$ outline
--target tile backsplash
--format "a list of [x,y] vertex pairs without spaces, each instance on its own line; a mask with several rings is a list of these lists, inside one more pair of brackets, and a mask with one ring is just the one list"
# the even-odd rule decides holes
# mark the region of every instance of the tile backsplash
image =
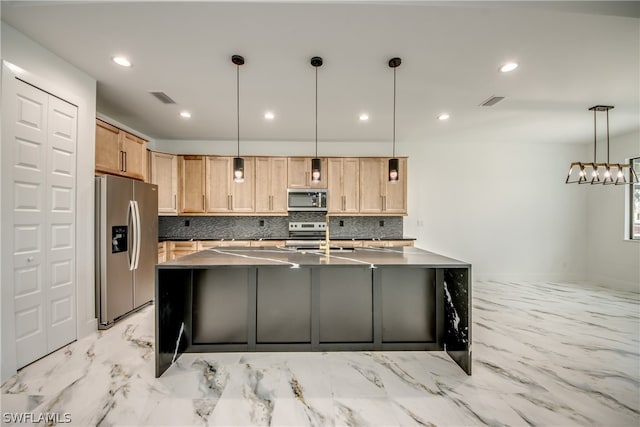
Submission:
[[[325,215],[317,212],[292,212],[287,216],[159,216],[159,238],[164,239],[192,239],[196,240],[282,238],[288,238],[288,225],[289,221],[302,222],[325,222]],[[386,216],[382,217],[370,216],[332,216],[329,223],[330,235],[331,239],[350,238],[403,238],[403,216]]]

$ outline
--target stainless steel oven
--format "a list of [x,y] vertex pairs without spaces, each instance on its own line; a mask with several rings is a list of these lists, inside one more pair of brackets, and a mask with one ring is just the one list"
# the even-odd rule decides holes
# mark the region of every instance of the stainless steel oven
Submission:
[[327,189],[288,189],[288,211],[327,211]]

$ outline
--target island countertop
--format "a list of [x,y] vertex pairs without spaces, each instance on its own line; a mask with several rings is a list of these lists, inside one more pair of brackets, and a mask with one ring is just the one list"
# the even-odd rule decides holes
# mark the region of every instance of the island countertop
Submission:
[[291,248],[262,248],[230,247],[203,250],[193,254],[160,264],[161,268],[204,268],[216,266],[236,266],[240,267],[255,266],[284,266],[288,265],[292,267],[329,265],[336,266],[343,265],[396,266],[414,266],[438,268],[460,268],[471,267],[468,263],[414,247],[380,248],[356,248],[352,250],[333,250],[326,256],[323,250],[298,250]]

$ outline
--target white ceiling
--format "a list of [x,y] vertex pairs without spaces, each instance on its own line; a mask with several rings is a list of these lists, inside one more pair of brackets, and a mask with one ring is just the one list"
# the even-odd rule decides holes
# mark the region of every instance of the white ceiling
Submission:
[[[236,140],[236,68],[230,61],[231,54],[243,54],[247,63],[240,68],[240,140],[301,141],[314,140],[314,69],[308,62],[313,55],[324,57],[324,65],[318,69],[318,141],[391,141],[393,70],[386,64],[392,56],[401,56],[403,63],[397,70],[397,141],[435,141],[592,142],[593,118],[587,107],[598,104],[615,105],[610,117],[612,136],[640,128],[640,2],[442,2],[408,1],[170,2],[2,2],[1,19],[98,80],[98,111],[152,138],[166,140]],[[153,90],[163,91],[176,101],[178,105],[163,105],[148,93]],[[116,53],[128,56],[134,64],[131,69],[122,69],[110,60]],[[521,66],[510,74],[498,73],[498,66],[513,59]],[[478,106],[491,95],[506,96],[505,100],[491,108]],[[451,120],[442,123],[435,118],[442,112],[451,113]],[[267,109],[277,114],[271,123],[262,118]],[[189,121],[177,116],[183,108],[193,114]],[[365,123],[357,121],[360,112],[367,112],[371,119]]]

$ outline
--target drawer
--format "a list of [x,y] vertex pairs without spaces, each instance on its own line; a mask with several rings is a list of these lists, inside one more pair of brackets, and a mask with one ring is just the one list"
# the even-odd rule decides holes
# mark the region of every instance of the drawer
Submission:
[[285,245],[285,241],[283,240],[252,240],[254,241],[250,241],[250,246],[253,247],[274,247],[281,246],[281,247]]
[[167,242],[165,241],[158,243],[158,252],[165,251],[166,251],[167,246]]
[[389,241],[388,242],[388,247],[410,247],[414,246],[414,241],[412,240],[391,240]]
[[196,251],[198,248],[198,242],[196,241],[173,241],[169,242],[169,250],[174,251]]
[[358,248],[363,246],[363,242],[359,240],[330,240],[330,246],[332,247],[353,248]]
[[198,242],[198,250],[203,250],[212,248],[231,247],[249,247],[251,242],[247,240],[206,240]]

